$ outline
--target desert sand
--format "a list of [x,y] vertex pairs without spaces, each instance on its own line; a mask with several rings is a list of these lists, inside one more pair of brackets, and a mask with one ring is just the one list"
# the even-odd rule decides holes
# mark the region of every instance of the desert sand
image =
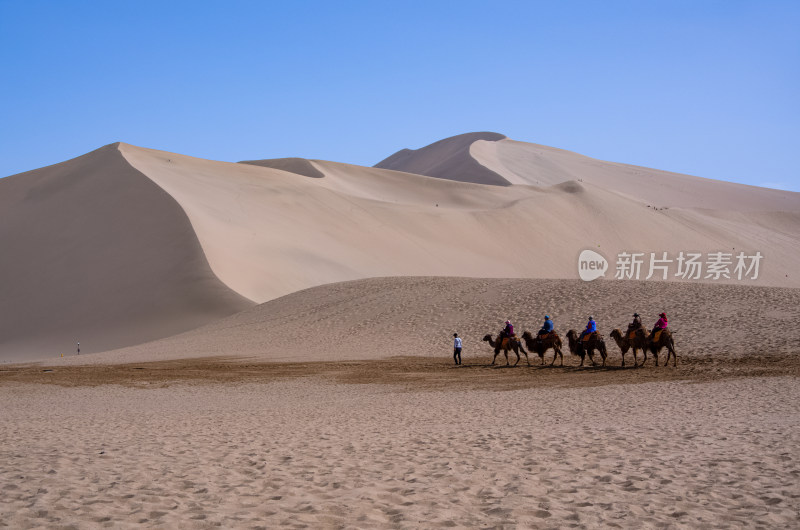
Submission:
[[[106,527],[265,528],[278,526],[323,528],[518,527],[564,528],[641,527],[796,528],[800,514],[797,446],[800,441],[797,376],[579,386],[570,386],[565,373],[556,384],[503,391],[502,375],[522,374],[527,369],[489,369],[464,367],[441,369],[435,378],[448,384],[369,383],[370,367],[361,372],[360,380],[344,382],[313,376],[224,382],[141,380],[136,383],[74,386],[6,382],[0,386],[2,439],[0,518],[8,527]],[[499,389],[478,389],[458,382],[463,373],[487,369]]]
[[[607,162],[490,133],[471,133],[396,154],[373,167],[294,158],[225,163],[117,143],[60,164],[0,180],[0,299],[0,526],[12,528],[272,528],[278,526],[302,528],[566,528],[796,528],[800,523],[800,385],[795,330],[800,302],[800,194],[738,185]],[[757,281],[626,281],[607,276],[589,283],[577,279],[577,254],[590,248],[612,260],[618,252],[761,252],[764,258]],[[494,351],[482,338],[511,318],[518,332],[539,330],[544,314],[551,315],[561,336],[595,316],[609,349],[606,365],[583,365],[565,349],[563,366],[549,366],[553,353],[491,364]],[[677,352],[676,365],[664,366],[665,352],[636,369],[607,335],[628,323],[636,310],[650,328],[661,310],[669,315]],[[464,337],[463,366],[452,364],[452,333]]]
[[[72,356],[43,364],[0,366],[1,475],[5,478],[0,517],[10,527],[266,527],[282,526],[324,528],[514,527],[575,528],[626,527],[795,528],[800,518],[798,468],[800,365],[789,329],[795,319],[800,290],[787,288],[602,281],[590,284],[565,280],[430,278],[385,278],[340,283],[304,290],[175,337],[103,354]],[[578,360],[567,353],[563,367],[541,366],[535,356],[515,367],[491,366],[492,350],[479,338],[508,315],[523,329],[534,329],[545,307],[553,307],[558,331],[580,323],[591,306],[604,334],[628,321],[633,302],[645,318],[668,306],[678,351],[678,367],[655,366],[652,358],[641,368],[621,367],[619,349],[609,341],[608,366],[578,368]],[[464,336],[464,365],[454,366],[450,357],[452,328]],[[492,323],[486,314],[502,314]]]

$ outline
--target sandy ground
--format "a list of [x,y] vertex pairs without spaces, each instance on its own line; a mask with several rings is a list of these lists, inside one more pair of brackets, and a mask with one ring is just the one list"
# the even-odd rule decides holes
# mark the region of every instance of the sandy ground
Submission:
[[797,360],[786,358],[737,363],[699,362],[674,369],[487,368],[483,358],[455,368],[443,360],[414,358],[353,363],[262,365],[233,365],[219,360],[121,367],[18,367],[0,374],[0,525],[11,528],[66,527],[266,528],[279,526],[326,528],[514,527],[739,528],[796,528],[800,522],[800,418]]

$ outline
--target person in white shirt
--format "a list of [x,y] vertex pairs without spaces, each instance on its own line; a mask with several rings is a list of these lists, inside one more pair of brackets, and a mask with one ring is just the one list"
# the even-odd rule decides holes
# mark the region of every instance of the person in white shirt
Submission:
[[460,365],[461,363],[462,339],[458,337],[458,333],[454,333],[453,338],[454,336],[454,360],[456,365]]

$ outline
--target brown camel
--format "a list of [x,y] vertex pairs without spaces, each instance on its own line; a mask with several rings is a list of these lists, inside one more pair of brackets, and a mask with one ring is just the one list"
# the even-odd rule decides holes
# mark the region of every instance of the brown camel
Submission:
[[550,366],[553,366],[557,357],[561,359],[561,366],[563,366],[562,341],[555,331],[542,337],[539,336],[535,337],[528,331],[524,331],[522,337],[529,351],[536,353],[540,357],[542,366],[544,363],[544,355],[547,350],[551,348],[554,350],[554,357]]
[[602,365],[604,368],[607,356],[607,352],[605,344],[599,332],[593,332],[587,341],[580,341],[579,336],[576,331],[571,329],[567,334],[570,351],[574,355],[580,356],[581,360],[580,366],[583,366],[585,358],[587,354],[594,367],[596,364],[593,358],[593,354],[595,349],[599,351],[602,357]]
[[516,366],[520,360],[520,349],[525,355],[528,366],[530,366],[528,355],[517,337],[506,337],[496,342],[493,338],[491,334],[486,334],[482,340],[490,343],[488,344],[496,350],[491,364],[494,365],[497,356],[502,348],[508,365],[510,365],[508,354],[509,350],[513,350],[517,357],[517,360],[514,366]]
[[671,333],[669,329],[662,329],[658,341],[654,341],[654,334],[647,338],[647,343],[650,350],[654,357],[655,365],[658,366],[658,355],[662,348],[667,348],[668,352],[667,360],[663,366],[667,366],[671,355],[673,358],[675,368],[677,365],[677,358]]
[[620,329],[616,328],[610,333],[610,337],[616,342],[620,349],[622,354],[622,366],[625,367],[625,354],[632,349],[634,358],[634,367],[638,367],[637,350],[642,350],[644,356],[643,365],[647,358],[647,336],[644,328],[638,328],[634,330],[630,330],[623,335]]

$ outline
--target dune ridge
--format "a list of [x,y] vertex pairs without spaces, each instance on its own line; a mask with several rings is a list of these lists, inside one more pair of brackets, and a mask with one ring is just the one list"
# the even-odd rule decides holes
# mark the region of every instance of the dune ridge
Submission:
[[221,283],[210,269],[190,223],[178,203],[125,161],[114,143],[67,162],[0,179],[0,237],[4,258],[0,260],[0,360],[17,360],[74,353],[80,340],[82,353],[96,352],[172,335],[234,313],[254,305]]
[[395,170],[457,181],[505,186],[511,183],[507,178],[475,160],[469,153],[472,144],[477,141],[494,142],[504,139],[504,135],[491,132],[475,132],[455,136],[441,140],[417,150],[405,149],[399,151],[373,166],[377,168]]

